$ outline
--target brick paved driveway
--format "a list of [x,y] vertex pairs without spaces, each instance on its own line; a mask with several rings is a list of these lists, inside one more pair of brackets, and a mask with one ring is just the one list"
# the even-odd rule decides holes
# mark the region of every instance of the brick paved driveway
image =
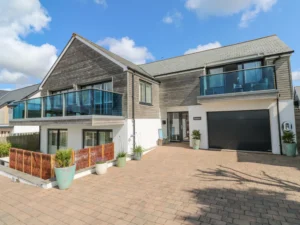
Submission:
[[175,145],[173,146],[159,147],[144,157],[140,162],[132,161],[127,164],[125,168],[110,168],[107,175],[101,176],[91,175],[75,181],[70,190],[62,191],[56,189],[46,190],[12,182],[8,179],[0,177],[0,224],[95,224],[195,224],[252,224],[300,224],[300,158],[290,158],[279,156],[249,153],[206,151],[195,151]]

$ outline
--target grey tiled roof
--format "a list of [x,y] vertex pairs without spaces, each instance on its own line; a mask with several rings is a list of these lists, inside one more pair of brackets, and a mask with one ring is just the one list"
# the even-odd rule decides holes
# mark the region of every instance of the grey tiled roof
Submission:
[[0,98],[9,92],[9,91],[4,90],[0,90]]
[[37,85],[33,85],[25,87],[11,91],[10,91],[4,95],[5,96],[0,97],[0,107],[1,107],[6,104],[8,104],[14,101],[19,101],[27,97],[37,91],[39,87],[39,84],[35,84]]
[[260,54],[264,56],[288,52],[294,51],[289,47],[275,35],[265,37],[249,41],[236,44],[213,49],[190,54],[172,58],[154,62],[146,64],[140,65],[140,69],[141,68],[153,76],[170,73],[203,67],[210,63],[218,62],[226,60],[256,55]]

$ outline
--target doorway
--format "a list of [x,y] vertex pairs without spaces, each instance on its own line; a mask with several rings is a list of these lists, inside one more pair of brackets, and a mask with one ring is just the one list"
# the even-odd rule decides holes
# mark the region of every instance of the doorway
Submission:
[[171,142],[188,142],[190,133],[189,130],[189,119],[188,112],[168,112],[168,117],[167,115],[168,121],[168,137]]

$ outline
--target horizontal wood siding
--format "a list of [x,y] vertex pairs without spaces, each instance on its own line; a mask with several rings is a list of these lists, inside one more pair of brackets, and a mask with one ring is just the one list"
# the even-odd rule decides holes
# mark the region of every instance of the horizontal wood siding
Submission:
[[[159,118],[159,84],[150,79],[138,74],[135,74],[134,79],[134,91],[135,113],[135,118],[138,119],[152,119]],[[139,91],[139,86],[140,80],[145,81],[152,84],[152,105],[144,105],[139,103],[140,94]],[[132,72],[128,72],[128,90],[129,88],[128,95],[128,110],[129,118],[132,118]]]
[[277,86],[277,87],[279,91],[279,98],[282,99],[292,99],[293,96],[292,91],[291,73],[290,68],[290,57],[283,57],[276,61],[275,66],[276,70]]
[[200,81],[199,77],[203,74],[203,70],[199,71],[196,71],[178,75],[171,76],[164,78],[157,78],[161,81],[160,88],[160,107],[164,108],[165,107],[182,106],[197,105],[197,98],[200,94]]
[[127,72],[124,72],[122,68],[97,52],[84,44],[80,40],[75,39],[70,46],[56,66],[47,80],[43,86],[42,95],[43,96],[47,95],[47,91],[52,91],[65,89],[92,83],[95,83],[112,79],[113,81],[113,91],[123,94],[123,116],[127,117]]

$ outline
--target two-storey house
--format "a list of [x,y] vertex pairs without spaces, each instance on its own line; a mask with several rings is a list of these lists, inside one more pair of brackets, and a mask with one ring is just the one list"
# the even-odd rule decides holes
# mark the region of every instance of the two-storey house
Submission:
[[39,126],[32,126],[28,125],[24,126],[13,126],[9,124],[9,109],[12,104],[13,106],[13,102],[18,101],[25,100],[29,98],[34,98],[39,96],[39,90],[38,92],[39,84],[36,84],[9,91],[0,91],[0,134],[20,133],[24,133],[39,132]]
[[165,137],[174,142],[191,142],[191,134],[193,130],[201,130],[201,149],[229,149],[263,151],[271,151],[275,154],[281,154],[281,124],[287,121],[295,125],[290,64],[290,57],[293,51],[275,35],[219,48],[176,57],[142,65],[136,65],[74,33],[69,42],[40,85],[41,97],[16,103],[10,124],[37,125],[41,127],[41,152],[54,153],[57,149],[70,147],[76,149],[113,141],[117,152],[122,151],[130,152],[134,145],[141,145],[148,149],[156,146],[161,128]]

